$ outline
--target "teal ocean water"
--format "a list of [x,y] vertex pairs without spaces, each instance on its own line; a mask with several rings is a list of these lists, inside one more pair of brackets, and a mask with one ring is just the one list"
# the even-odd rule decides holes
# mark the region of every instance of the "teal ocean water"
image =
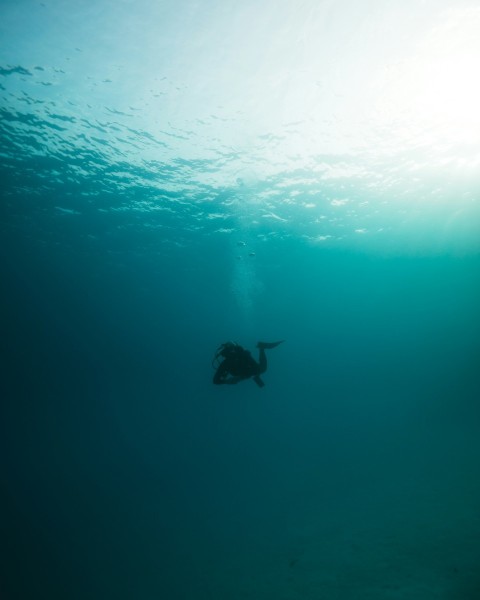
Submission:
[[[3,600],[75,600],[115,598],[129,600],[475,600],[480,598],[480,103],[480,8],[476,0],[329,0],[199,1],[139,0],[4,0],[0,7],[0,234],[2,374],[0,381],[1,528],[0,595]],[[268,353],[262,390],[249,379],[236,385],[214,386],[211,359],[220,343],[233,339],[256,354],[256,342],[286,340]]]

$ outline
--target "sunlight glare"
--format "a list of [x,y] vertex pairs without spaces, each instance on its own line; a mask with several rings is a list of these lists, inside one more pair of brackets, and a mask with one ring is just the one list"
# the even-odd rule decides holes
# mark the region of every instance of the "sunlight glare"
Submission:
[[393,68],[383,82],[383,90],[376,107],[382,118],[388,120],[401,137],[427,134],[432,143],[462,144],[477,143],[479,134],[480,118],[480,82],[478,75],[480,64],[480,9],[471,9],[467,11],[448,11],[443,22],[429,33],[413,54]]

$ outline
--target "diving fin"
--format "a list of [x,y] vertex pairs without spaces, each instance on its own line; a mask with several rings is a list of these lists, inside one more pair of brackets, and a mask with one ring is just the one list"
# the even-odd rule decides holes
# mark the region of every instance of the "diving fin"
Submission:
[[257,348],[262,349],[270,349],[274,348],[283,342],[285,340],[280,340],[282,341],[267,343],[269,342],[258,342],[257,344]]
[[257,385],[261,388],[265,386],[265,384],[262,379],[261,379],[259,375],[257,375],[253,377],[253,379]]

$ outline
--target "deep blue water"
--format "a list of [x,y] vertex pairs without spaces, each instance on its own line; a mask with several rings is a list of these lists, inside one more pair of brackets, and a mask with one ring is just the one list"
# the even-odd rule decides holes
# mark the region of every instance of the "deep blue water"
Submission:
[[[480,292],[478,138],[470,137],[475,116],[461,132],[461,109],[441,125],[407,103],[391,121],[384,103],[381,122],[357,114],[341,99],[350,86],[364,111],[372,82],[359,69],[405,73],[398,52],[442,67],[434,40],[477,56],[480,48],[466,43],[480,17],[474,2],[424,2],[412,22],[411,7],[371,1],[365,14],[349,2],[252,5],[142,2],[85,2],[67,10],[61,2],[5,2],[0,33],[0,245],[2,337],[0,444],[2,482],[0,596],[6,600],[112,598],[182,600],[186,599],[475,600],[480,596]],[[249,380],[234,386],[213,386],[212,356],[219,343],[233,339],[253,351],[258,340],[286,340],[269,352],[263,390]],[[334,58],[318,62],[322,33],[337,47]]]

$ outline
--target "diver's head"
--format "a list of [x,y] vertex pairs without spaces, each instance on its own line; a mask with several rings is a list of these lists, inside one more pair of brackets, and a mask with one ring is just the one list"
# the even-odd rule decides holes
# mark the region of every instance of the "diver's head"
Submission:
[[225,342],[227,343],[222,344],[219,354],[224,357],[226,358],[231,355],[235,353],[239,346],[234,342]]

